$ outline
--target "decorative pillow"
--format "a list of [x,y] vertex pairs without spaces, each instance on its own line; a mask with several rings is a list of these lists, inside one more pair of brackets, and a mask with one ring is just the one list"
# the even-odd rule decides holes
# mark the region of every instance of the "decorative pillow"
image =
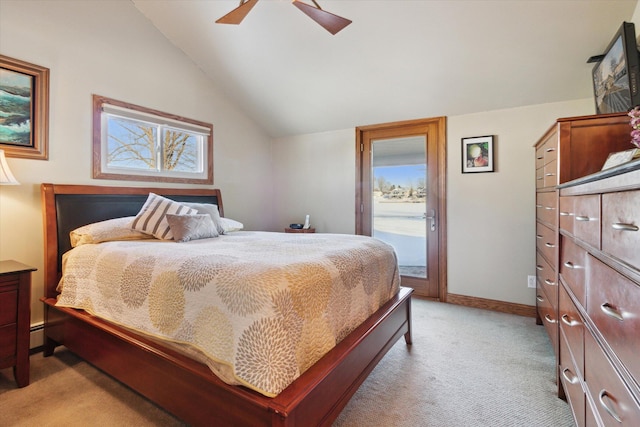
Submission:
[[196,210],[182,204],[158,195],[154,193],[150,193],[145,203],[131,224],[131,228],[138,231],[155,236],[157,239],[170,240],[174,238],[170,227],[166,219],[166,214],[197,214]]
[[220,220],[221,218],[219,213],[218,206],[214,204],[205,204],[199,203],[183,202],[183,204],[194,209],[196,209],[198,214],[208,214],[212,219],[214,223],[219,234],[224,234],[224,228],[223,228]]
[[194,240],[207,238],[218,237],[219,234],[211,217],[207,214],[181,215],[167,214],[166,219],[171,229],[175,241],[180,242],[186,242],[190,240]]
[[132,240],[151,239],[154,237],[138,231],[132,230],[129,225],[134,218],[134,216],[111,219],[82,226],[70,232],[70,238],[71,246],[74,247],[86,244],[92,244],[110,241]]
[[238,231],[243,229],[243,224],[237,221],[227,218],[221,217],[220,220],[225,234],[228,232]]

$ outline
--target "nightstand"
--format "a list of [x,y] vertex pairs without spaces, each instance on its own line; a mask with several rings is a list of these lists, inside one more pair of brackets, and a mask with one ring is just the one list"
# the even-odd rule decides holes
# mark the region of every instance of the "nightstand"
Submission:
[[301,229],[299,229],[285,228],[285,233],[315,233],[315,228]]
[[12,260],[0,261],[0,368],[13,367],[15,379],[19,388],[29,385],[29,358],[30,336],[30,306],[31,284],[31,272],[37,269]]

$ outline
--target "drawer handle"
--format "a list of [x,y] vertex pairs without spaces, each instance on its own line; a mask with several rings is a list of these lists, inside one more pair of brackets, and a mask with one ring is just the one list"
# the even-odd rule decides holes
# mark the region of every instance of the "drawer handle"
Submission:
[[576,222],[577,221],[587,222],[591,220],[588,216],[578,215],[576,215],[575,218]]
[[573,214],[569,212],[560,212],[560,216],[572,216]]
[[[569,368],[565,368],[562,372],[562,374],[566,381],[570,383],[571,384],[576,384],[578,381],[578,377],[569,370]],[[567,373],[570,373],[572,376],[570,379]]]
[[561,318],[562,322],[571,327],[580,325],[580,322],[570,319],[569,318],[568,314],[564,314]]
[[555,151],[555,148],[551,147],[553,148],[548,148],[544,151],[547,152],[551,152]]
[[555,208],[553,207],[545,207],[545,210],[555,210]]
[[540,271],[544,270],[543,269],[543,266],[539,265],[536,265],[536,269]]
[[551,286],[555,286],[556,283],[554,281],[547,279],[545,279],[544,282],[547,285]]
[[544,179],[541,175],[540,177],[536,177],[536,180],[543,180]]
[[614,418],[618,423],[622,423],[622,420],[613,407],[606,402],[605,402],[604,398],[607,397],[607,401],[612,400],[611,397],[608,392],[604,389],[602,389],[599,394],[599,400],[600,404],[610,416]]
[[551,248],[555,248],[556,245],[551,243],[547,243],[549,242],[545,243],[545,246]]
[[535,158],[538,160],[541,160],[545,157],[541,155]]
[[557,323],[556,320],[552,319],[549,314],[546,314],[544,317],[545,320],[549,323],[553,324]]
[[537,295],[536,298],[538,302],[544,302],[544,298],[539,295]]
[[608,303],[604,303],[601,305],[601,309],[606,315],[619,321],[624,321],[624,318],[620,311],[618,310],[613,306]]
[[536,236],[537,239],[541,239],[544,237],[542,235],[538,234]]
[[555,176],[555,174],[553,173],[546,173],[545,176]]
[[536,208],[541,208],[544,206],[542,205],[536,204]]
[[570,261],[567,261],[563,263],[564,266],[570,269],[580,269],[581,267],[574,264]]
[[635,225],[631,224],[621,223],[612,223],[612,228],[616,230],[629,231],[638,231],[639,227]]

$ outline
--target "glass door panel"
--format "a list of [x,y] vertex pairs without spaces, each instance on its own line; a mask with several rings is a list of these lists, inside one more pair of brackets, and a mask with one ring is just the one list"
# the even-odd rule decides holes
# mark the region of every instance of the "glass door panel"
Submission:
[[426,135],[372,140],[371,160],[373,181],[372,208],[372,236],[393,246],[397,254],[400,272],[402,276],[421,278],[428,278],[427,253],[427,172]]

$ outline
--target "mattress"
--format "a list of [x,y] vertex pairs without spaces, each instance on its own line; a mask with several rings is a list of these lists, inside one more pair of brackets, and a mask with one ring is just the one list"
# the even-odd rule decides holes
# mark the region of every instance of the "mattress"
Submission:
[[371,237],[339,234],[296,234],[238,231],[217,237],[180,243],[156,240],[128,240],[79,245],[63,256],[63,273],[59,288],[58,306],[82,309],[96,316],[175,346],[208,365],[215,374],[228,384],[242,385],[272,398],[278,394],[398,292],[400,282],[395,252],[390,245]]

